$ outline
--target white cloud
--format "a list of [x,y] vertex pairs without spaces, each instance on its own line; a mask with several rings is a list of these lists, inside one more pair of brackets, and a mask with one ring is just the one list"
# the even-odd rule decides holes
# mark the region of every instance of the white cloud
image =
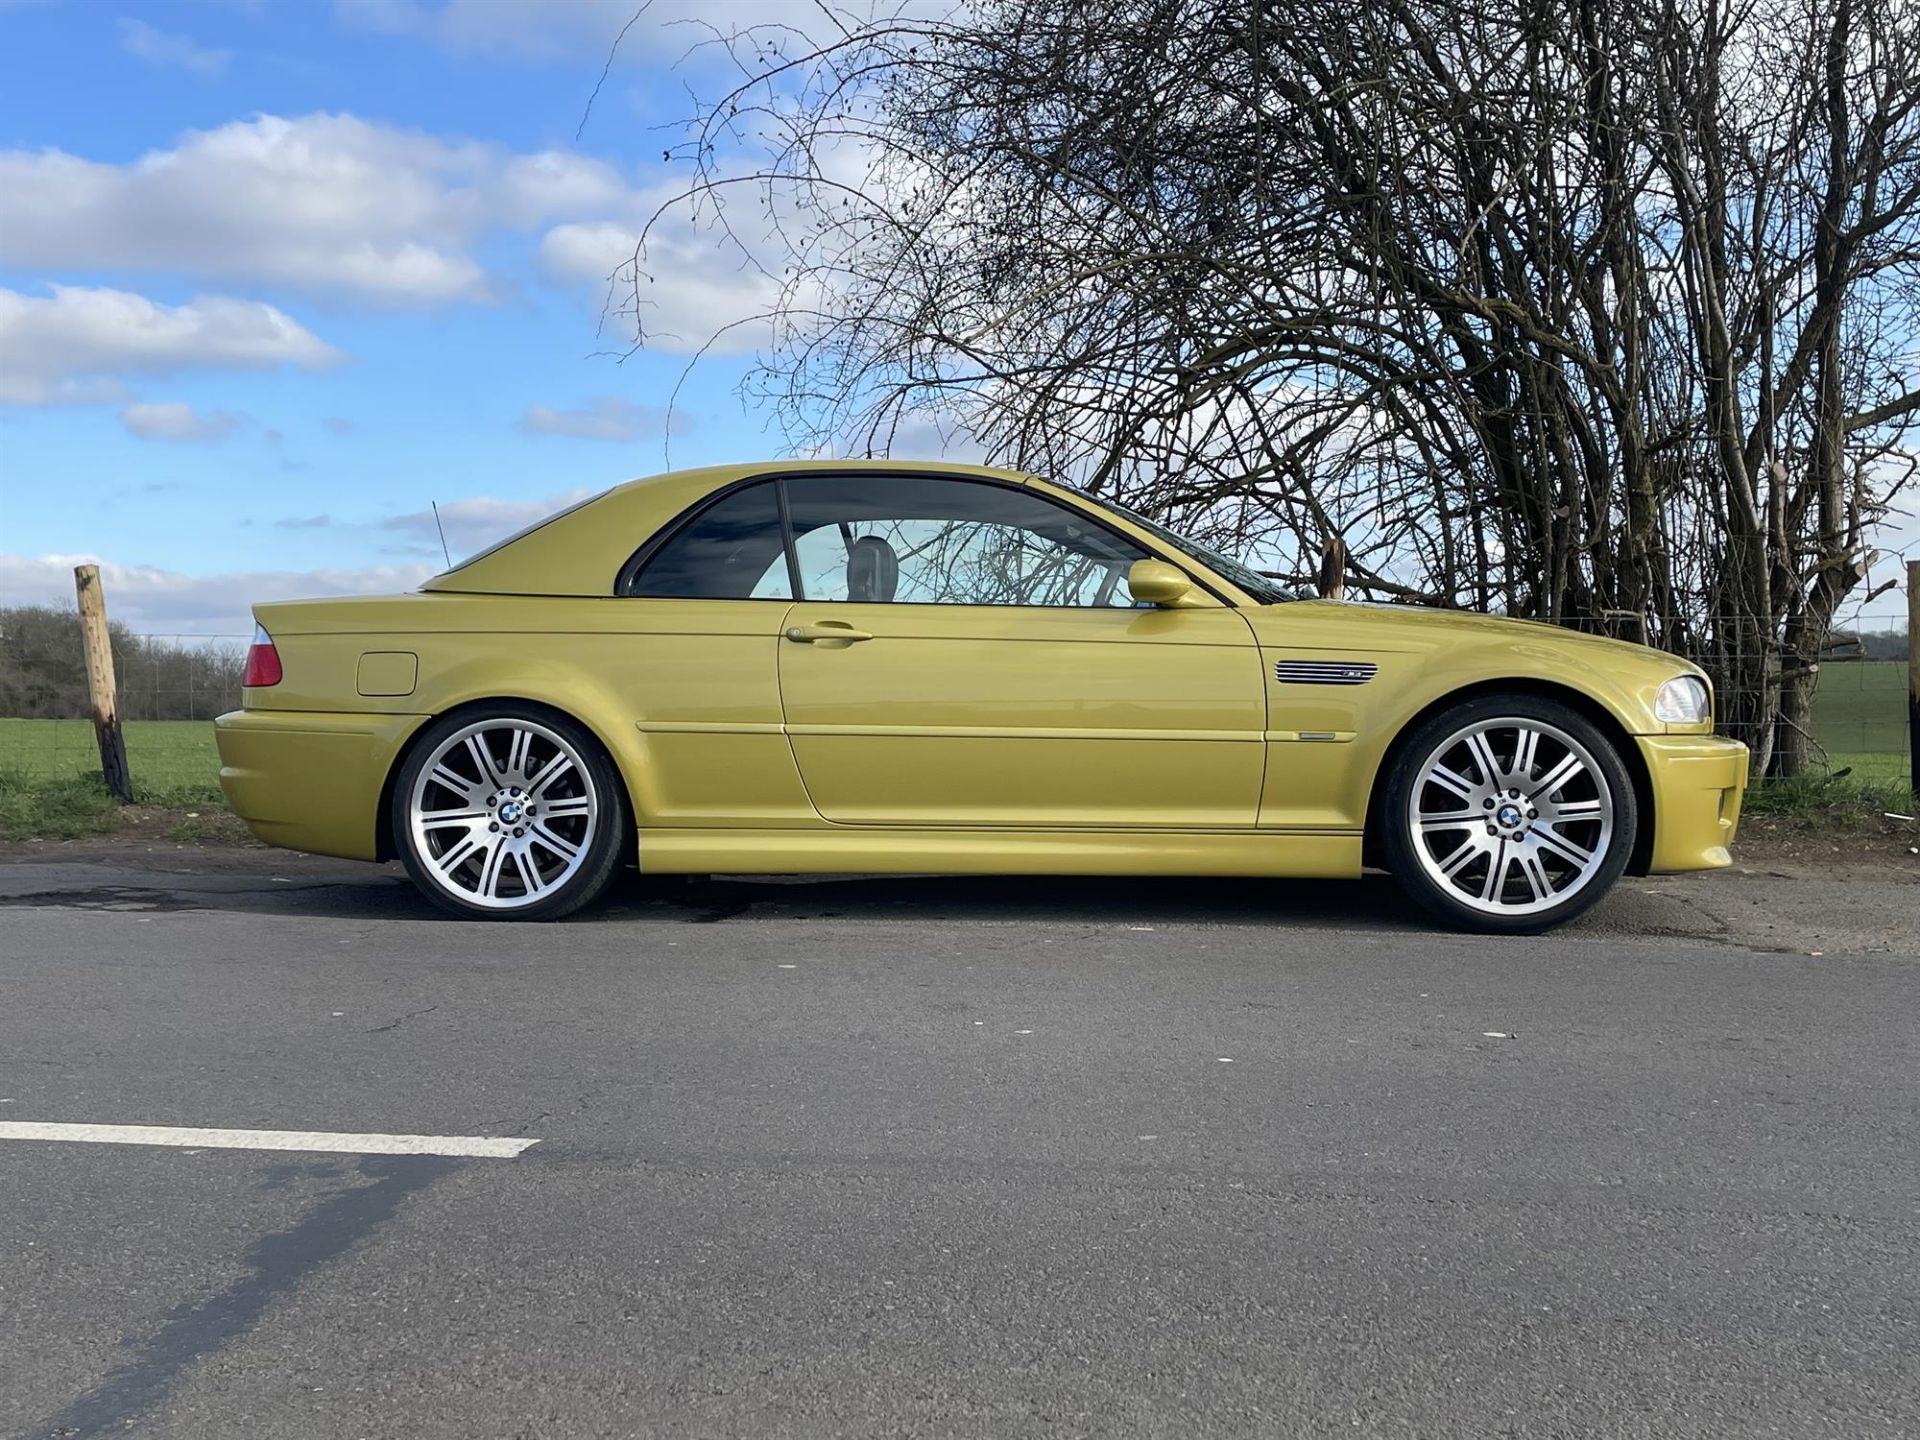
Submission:
[[622,325],[637,318],[653,348],[689,353],[709,344],[713,353],[750,353],[770,339],[763,317],[779,295],[778,280],[747,262],[722,233],[675,206],[655,225],[635,284],[632,263],[644,221],[677,192],[678,185],[633,186],[610,165],[563,149],[515,153],[498,146],[379,125],[343,113],[292,118],[262,116],[184,135],[177,144],[123,164],[101,163],[57,150],[0,150],[0,193],[8,198],[8,221],[0,230],[0,266],[47,273],[105,269],[185,275],[204,282],[261,285],[396,308],[493,299],[495,290],[475,252],[490,235],[541,231],[538,265],[550,279],[587,286],[595,302],[609,300]]
[[[405,592],[444,568],[433,513],[430,509],[384,519],[373,528],[419,541],[405,561],[357,567],[240,570],[197,576],[153,565],[114,563],[94,554],[0,554],[0,606],[43,605],[69,609],[73,602],[73,566],[83,563],[100,563],[109,616],[138,632],[173,635],[249,635],[252,629],[249,605],[272,600]],[[453,556],[457,559],[598,492],[582,488],[529,501],[474,496],[439,506]],[[318,514],[275,519],[273,529],[285,532],[276,543],[290,552],[303,544],[301,534],[357,528],[331,515]]]
[[410,535],[438,550],[442,527],[451,556],[457,560],[598,492],[583,487],[533,500],[508,500],[491,497],[467,498],[439,505],[437,521],[432,508],[389,517],[382,523],[383,529]]
[[241,418],[227,411],[214,411],[202,416],[184,402],[131,403],[120,411],[120,421],[127,432],[144,439],[181,443],[190,442],[210,443],[222,440],[239,426]]
[[[718,355],[752,353],[774,344],[777,310],[804,316],[829,302],[822,283],[807,276],[787,291],[792,239],[819,228],[802,204],[804,190],[791,184],[766,185],[741,173],[688,199],[688,180],[661,181],[632,192],[621,210],[556,224],[541,239],[537,263],[550,279],[593,285],[611,326],[637,328],[649,349]],[[851,138],[825,145],[814,155],[826,179],[858,191],[877,183],[871,148]]]
[[670,425],[675,434],[682,434],[691,428],[687,416],[670,414],[666,407],[632,403],[613,396],[595,397],[581,408],[558,410],[539,404],[531,406],[521,422],[521,428],[528,433],[608,441],[630,442],[665,435]]
[[274,284],[401,307],[487,297],[492,292],[471,247],[488,232],[531,229],[564,217],[614,212],[630,200],[631,190],[612,166],[563,150],[514,154],[496,145],[442,139],[341,114],[315,114],[292,119],[267,115],[185,135],[173,149],[152,151],[125,165],[95,162],[57,150],[0,150],[0,192],[8,198],[8,223],[0,229],[0,264],[43,271],[111,267]]
[[253,628],[248,607],[262,601],[335,595],[394,593],[416,588],[438,565],[404,564],[338,569],[234,571],[200,577],[154,566],[111,563],[92,555],[34,555],[0,554],[0,605],[44,605],[69,609],[73,603],[73,566],[88,562],[101,563],[103,589],[110,617],[136,631],[156,634],[248,636]]
[[136,18],[124,17],[118,21],[123,52],[156,65],[177,67],[208,78],[223,71],[231,57],[231,51],[202,49],[185,37],[163,32]]
[[123,377],[166,375],[192,370],[224,369],[257,370],[289,365],[310,369],[336,364],[345,357],[275,307],[260,302],[205,295],[180,306],[166,306],[127,291],[54,285],[47,296],[31,296],[0,288],[0,405],[36,405],[120,399]]
[[770,342],[772,331],[767,317],[780,297],[778,279],[749,263],[718,230],[701,225],[682,211],[663,216],[648,237],[646,251],[637,257],[641,226],[617,221],[577,222],[556,226],[542,238],[537,259],[551,279],[597,285],[611,312],[625,320],[639,319],[649,348],[682,352],[706,349],[709,354],[748,354]]

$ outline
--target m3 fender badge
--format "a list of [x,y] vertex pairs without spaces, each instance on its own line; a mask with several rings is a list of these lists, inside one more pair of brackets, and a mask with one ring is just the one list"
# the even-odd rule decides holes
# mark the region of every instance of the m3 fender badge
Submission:
[[1281,660],[1274,664],[1274,678],[1281,684],[1357,685],[1366,683],[1375,677],[1378,667],[1374,662],[1348,660],[1332,661],[1298,660]]

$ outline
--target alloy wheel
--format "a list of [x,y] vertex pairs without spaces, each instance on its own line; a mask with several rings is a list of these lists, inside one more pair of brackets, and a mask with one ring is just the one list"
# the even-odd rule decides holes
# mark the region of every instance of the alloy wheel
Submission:
[[407,819],[415,851],[427,877],[449,895],[471,906],[509,911],[534,904],[571,879],[585,862],[601,818],[601,803],[587,765],[572,744],[549,727],[521,718],[496,718],[471,724],[444,738],[420,767],[408,798]]
[[1567,731],[1533,718],[1502,717],[1475,721],[1448,736],[1424,760],[1412,789],[1407,817],[1415,856],[1426,875],[1462,905],[1486,915],[1517,917],[1553,909],[1583,890],[1602,870],[1615,835],[1615,801],[1606,778],[1591,752]]

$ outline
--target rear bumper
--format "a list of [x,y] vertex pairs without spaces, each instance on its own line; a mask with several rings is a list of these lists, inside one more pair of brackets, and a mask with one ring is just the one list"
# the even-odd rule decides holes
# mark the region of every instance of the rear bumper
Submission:
[[1642,736],[1636,738],[1652,784],[1654,833],[1649,865],[1650,873],[1670,873],[1723,867],[1732,863],[1728,849],[1737,833],[1748,769],[1748,751],[1744,745],[1718,736]]
[[214,723],[221,762],[220,780],[230,808],[266,843],[300,851],[365,860],[378,859],[379,809],[386,778],[401,747],[427,716],[244,710],[221,715]]

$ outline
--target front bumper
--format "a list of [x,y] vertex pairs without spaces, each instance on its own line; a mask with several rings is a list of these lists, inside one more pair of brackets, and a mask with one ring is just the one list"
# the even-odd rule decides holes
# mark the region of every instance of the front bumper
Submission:
[[229,806],[260,840],[283,848],[363,860],[378,859],[381,797],[396,755],[427,716],[246,710],[221,715],[214,723],[221,762],[220,781]]
[[1742,743],[1716,736],[1666,736],[1636,737],[1651,783],[1653,802],[1653,838],[1649,861],[1649,873],[1670,873],[1724,867],[1731,863],[1729,848],[1737,833],[1748,770],[1748,750]]

